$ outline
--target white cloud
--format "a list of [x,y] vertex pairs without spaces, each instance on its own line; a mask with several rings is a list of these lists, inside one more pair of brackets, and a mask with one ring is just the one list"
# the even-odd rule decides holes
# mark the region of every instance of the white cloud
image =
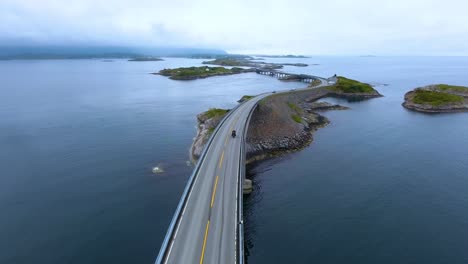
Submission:
[[132,1],[116,0],[112,1],[94,0],[69,1],[55,0],[0,0],[0,41],[7,43],[14,41],[30,41],[38,43],[73,43],[132,45],[146,46],[151,45],[167,45],[223,48],[234,52],[326,54],[420,54],[434,55],[445,54],[459,54],[468,55],[468,17],[464,13],[468,6],[468,2],[460,0],[380,0],[330,0],[326,1],[284,0],[262,0],[258,1],[246,0],[227,1],[215,0],[148,0]]

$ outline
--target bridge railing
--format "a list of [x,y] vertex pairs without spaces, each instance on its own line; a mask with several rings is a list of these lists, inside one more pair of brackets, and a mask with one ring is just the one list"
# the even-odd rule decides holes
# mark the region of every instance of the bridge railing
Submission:
[[155,262],[157,264],[164,263],[167,253],[169,247],[173,241],[176,228],[180,222],[181,216],[183,211],[186,206],[189,194],[192,190],[195,179],[197,175],[209,149],[214,138],[219,131],[223,124],[236,109],[242,105],[242,103],[236,106],[227,113],[226,115],[220,122],[211,135],[203,150],[197,163],[187,183],[173,217],[170,223],[168,230],[164,239],[158,255]]
[[239,185],[238,183],[237,216],[237,241],[236,246],[237,254],[238,258],[237,263],[242,264],[245,262],[244,249],[244,234],[243,211],[243,190],[244,180],[246,176],[246,153],[245,149],[246,143],[245,141],[247,137],[248,129],[250,121],[253,111],[257,108],[258,104],[256,104],[250,111],[247,118],[245,122],[243,134],[241,138],[240,153],[239,172],[238,179]]

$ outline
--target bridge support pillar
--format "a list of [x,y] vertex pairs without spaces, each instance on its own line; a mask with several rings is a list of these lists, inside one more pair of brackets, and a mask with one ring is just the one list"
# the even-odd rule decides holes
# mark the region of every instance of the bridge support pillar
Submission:
[[250,194],[253,190],[253,186],[252,181],[248,179],[244,179],[243,188],[243,194]]

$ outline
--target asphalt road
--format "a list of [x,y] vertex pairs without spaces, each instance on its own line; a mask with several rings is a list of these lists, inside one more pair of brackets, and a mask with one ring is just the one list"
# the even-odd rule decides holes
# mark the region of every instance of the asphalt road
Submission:
[[[163,263],[181,263],[185,264],[196,263],[236,263],[236,239],[237,217],[237,193],[241,142],[241,138],[246,128],[245,123],[251,110],[259,101],[272,93],[267,93],[255,97],[245,102],[232,112],[219,129],[212,142],[201,165],[185,206],[182,210],[182,216],[177,226],[176,224],[174,238],[168,245],[166,257]],[[328,79],[320,78],[321,83],[312,89],[329,85]],[[231,138],[232,129],[237,131],[237,137]],[[296,90],[296,92],[312,88],[308,87]],[[287,93],[291,91],[283,91],[277,93]]]
[[[176,229],[173,241],[169,245],[165,263],[181,263],[185,264],[196,263],[235,263],[236,259],[237,193],[241,140],[244,133],[245,123],[251,110],[257,102],[269,94],[263,94],[247,101],[238,107],[225,121],[214,138],[201,165],[199,172],[196,176],[194,184],[190,193],[185,207],[182,212],[182,217]],[[237,130],[237,137],[231,138],[231,130]]]

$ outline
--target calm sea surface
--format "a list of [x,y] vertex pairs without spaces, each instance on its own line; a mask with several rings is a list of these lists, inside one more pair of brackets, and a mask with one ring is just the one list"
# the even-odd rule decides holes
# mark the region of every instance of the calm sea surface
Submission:
[[[195,134],[196,114],[210,107],[232,108],[243,94],[303,87],[301,83],[283,83],[273,78],[254,74],[237,75],[182,82],[147,74],[168,67],[200,65],[202,60],[169,59],[161,62],[141,62],[86,60],[0,61],[0,263],[153,263],[192,167],[187,165],[188,149]],[[256,191],[245,200],[248,263],[468,263],[468,113],[430,115],[410,112],[401,107],[404,93],[412,88],[433,83],[468,85],[468,57],[316,57],[307,59],[267,59],[273,61],[318,63],[305,68],[286,67],[285,71],[328,76],[338,74],[375,84],[385,97],[357,103],[331,99],[327,101],[350,106],[351,110],[325,112],[332,124],[315,133],[313,145],[300,152],[264,162],[251,169]],[[151,172],[153,166],[161,166],[166,173],[156,175]]]

